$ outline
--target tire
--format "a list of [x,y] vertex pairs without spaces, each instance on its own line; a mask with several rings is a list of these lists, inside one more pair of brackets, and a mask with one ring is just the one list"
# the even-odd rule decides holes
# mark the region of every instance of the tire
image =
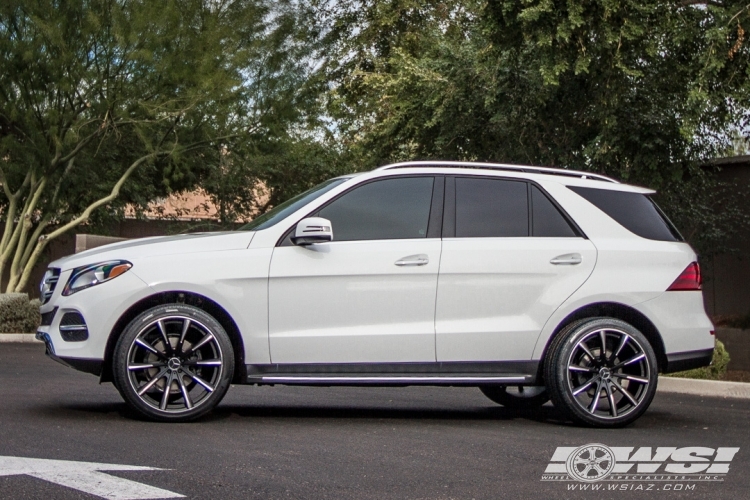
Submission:
[[652,347],[644,335],[630,324],[614,318],[592,318],[576,322],[563,329],[553,341],[544,360],[544,377],[553,404],[568,418],[578,424],[595,427],[621,427],[632,423],[646,411],[653,399],[658,381],[658,368],[656,356]]
[[168,304],[149,309],[130,322],[117,342],[113,358],[113,370],[114,382],[127,404],[149,419],[157,421],[183,422],[196,419],[211,411],[222,399],[229,387],[234,371],[234,355],[231,342],[223,327],[211,316],[202,310],[185,304]]
[[542,386],[517,386],[482,386],[480,389],[484,395],[494,402],[508,408],[522,410],[538,408],[546,403],[550,399],[546,387]]

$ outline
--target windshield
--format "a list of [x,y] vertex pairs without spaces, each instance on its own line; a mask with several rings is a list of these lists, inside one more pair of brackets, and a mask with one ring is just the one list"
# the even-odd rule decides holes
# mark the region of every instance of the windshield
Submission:
[[349,179],[349,177],[330,179],[282,203],[261,215],[256,218],[247,224],[239,228],[240,231],[256,231],[265,229],[271,227],[288,216],[307,204]]

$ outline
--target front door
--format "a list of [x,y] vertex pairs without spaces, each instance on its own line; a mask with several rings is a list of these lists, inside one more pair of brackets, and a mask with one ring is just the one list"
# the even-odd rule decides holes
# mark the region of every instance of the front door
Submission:
[[436,332],[436,353],[438,361],[510,361],[530,359],[538,336],[548,318],[592,273],[596,259],[596,250],[593,244],[583,237],[539,187],[521,180],[478,177],[447,179],[446,200],[446,219],[437,297]]
[[269,333],[272,363],[362,363],[435,362],[435,302],[441,243],[439,236],[442,207],[442,179],[431,176],[381,178],[356,186],[310,216],[324,217],[332,222],[333,242],[304,246],[283,245],[274,249],[271,263],[269,287]]

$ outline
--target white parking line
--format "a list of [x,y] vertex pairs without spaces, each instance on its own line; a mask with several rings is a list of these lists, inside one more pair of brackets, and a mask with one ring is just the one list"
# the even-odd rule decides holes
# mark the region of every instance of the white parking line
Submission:
[[185,497],[183,495],[130,480],[117,477],[102,473],[101,471],[127,471],[164,470],[151,467],[96,463],[16,457],[0,456],[0,476],[26,475],[74,489],[110,500],[140,500]]

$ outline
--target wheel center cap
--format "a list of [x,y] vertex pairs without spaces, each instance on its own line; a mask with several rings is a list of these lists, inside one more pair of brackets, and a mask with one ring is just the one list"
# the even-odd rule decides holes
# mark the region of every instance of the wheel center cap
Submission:
[[609,368],[604,367],[600,369],[599,373],[600,377],[604,380],[609,380],[611,375]]
[[174,371],[178,370],[181,366],[182,363],[180,359],[176,357],[174,357],[169,359],[167,364],[169,369]]

